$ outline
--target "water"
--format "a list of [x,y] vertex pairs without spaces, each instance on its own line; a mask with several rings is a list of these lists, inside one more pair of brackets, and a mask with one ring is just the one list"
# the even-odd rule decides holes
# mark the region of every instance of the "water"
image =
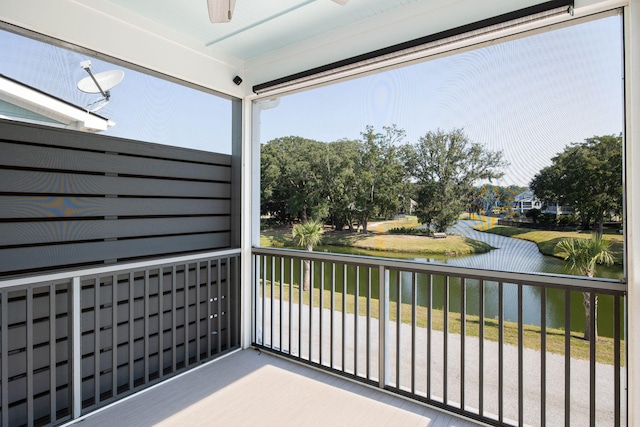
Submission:
[[[487,243],[497,249],[487,253],[456,257],[438,256],[425,257],[418,254],[371,251],[339,246],[318,246],[315,251],[361,255],[386,258],[398,258],[431,263],[441,263],[463,267],[529,273],[569,274],[562,260],[541,254],[535,243],[508,237],[479,232],[472,229],[474,221],[460,221],[451,232]],[[563,290],[547,290],[546,319],[547,327],[565,329],[565,294]],[[540,287],[523,286],[523,318],[525,323],[539,326],[541,322],[540,305]],[[598,331],[601,336],[613,337],[613,298],[606,295],[598,295]],[[585,319],[582,292],[571,291],[570,296],[570,330],[577,332],[583,332]],[[399,278],[393,274],[389,277],[391,301],[397,300],[397,289],[400,288],[402,302],[409,303],[413,300],[410,273],[403,273]],[[507,321],[518,321],[517,285],[504,284],[504,316]],[[484,309],[486,318],[498,318],[498,283],[485,283]],[[479,314],[479,282],[472,279],[465,282],[467,313],[473,315]],[[460,312],[461,300],[461,286],[459,278],[451,278],[449,292],[449,311]],[[444,308],[444,276],[433,276],[432,307],[438,309]],[[422,306],[428,306],[426,289],[428,279],[427,275],[417,275],[417,303]],[[621,280],[623,275],[621,266],[598,267],[597,276]],[[366,269],[360,268],[358,290],[360,296],[366,295],[368,286]],[[378,269],[371,269],[371,297],[378,298]],[[335,274],[336,292],[342,292],[344,272],[339,265]],[[316,288],[321,282],[322,274],[320,264],[314,263],[314,281]],[[324,289],[330,289],[331,268],[325,264],[324,279]],[[355,283],[356,273],[355,267],[347,267],[347,285]],[[300,263],[294,263],[294,278],[300,278]],[[289,263],[285,263],[285,277],[289,276]],[[355,290],[349,287],[346,292],[353,294]],[[397,286],[399,279],[401,286]]]

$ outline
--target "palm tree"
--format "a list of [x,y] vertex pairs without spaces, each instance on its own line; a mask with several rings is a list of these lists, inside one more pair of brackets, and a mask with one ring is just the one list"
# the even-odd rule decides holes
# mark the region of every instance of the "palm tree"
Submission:
[[[324,231],[322,222],[315,220],[310,220],[294,226],[292,231],[293,237],[297,245],[302,247],[306,247],[308,251],[313,251],[313,248],[321,242]],[[308,291],[309,289],[311,269],[310,268],[310,260],[304,260],[304,274],[303,291]]]
[[[570,271],[592,278],[595,274],[596,264],[612,265],[614,261],[613,256],[609,250],[611,242],[603,239],[601,235],[594,234],[590,239],[566,239],[559,242],[556,246],[560,256],[565,260]],[[584,335],[585,340],[591,340],[591,293],[587,292],[583,292],[583,304],[585,309],[586,321]],[[596,326],[593,332],[593,338],[597,340],[597,295],[593,302],[596,314]]]

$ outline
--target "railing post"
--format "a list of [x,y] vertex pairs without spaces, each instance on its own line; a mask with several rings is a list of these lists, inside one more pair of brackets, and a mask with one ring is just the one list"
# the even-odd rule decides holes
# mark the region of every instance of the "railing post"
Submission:
[[384,389],[388,381],[389,361],[387,344],[389,340],[388,322],[389,318],[389,295],[388,282],[386,279],[386,270],[385,266],[381,265],[379,267],[379,387]]
[[[81,294],[80,277],[72,277],[72,344],[73,357],[72,380],[73,399],[72,400],[72,418],[75,419],[81,416],[82,402],[82,386],[81,363],[81,303],[80,292]],[[100,292],[97,288],[95,292]]]

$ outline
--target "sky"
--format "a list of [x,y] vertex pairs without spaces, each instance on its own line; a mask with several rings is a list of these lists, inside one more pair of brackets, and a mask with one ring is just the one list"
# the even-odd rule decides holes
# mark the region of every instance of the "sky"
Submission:
[[115,122],[115,126],[102,133],[108,135],[227,154],[231,154],[231,101],[211,94],[154,77],[84,55],[40,42],[5,31],[0,31],[0,73],[74,104],[85,108],[101,98],[101,94],[86,94],[77,88],[77,82],[89,76],[79,63],[90,58],[94,74],[115,69],[123,70],[125,74],[122,82],[112,89],[109,103],[96,113]]
[[526,186],[538,171],[551,163],[551,159],[569,144],[597,135],[621,134],[623,128],[622,33],[621,16],[614,16],[448,56],[307,91],[281,97],[278,107],[261,112],[260,138],[262,143],[278,137],[294,135],[326,142],[342,139],[359,139],[366,126],[371,125],[381,132],[383,126],[396,125],[407,132],[406,142],[414,143],[429,131],[462,128],[472,142],[478,142],[493,151],[501,150],[509,165],[504,171],[506,176],[497,184]]

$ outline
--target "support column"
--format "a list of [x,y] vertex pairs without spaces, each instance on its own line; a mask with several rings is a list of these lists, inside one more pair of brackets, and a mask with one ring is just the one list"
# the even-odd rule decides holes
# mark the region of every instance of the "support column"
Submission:
[[625,81],[626,137],[625,141],[626,159],[626,173],[625,180],[627,208],[625,231],[626,235],[627,251],[626,263],[628,275],[627,316],[627,325],[628,413],[628,426],[640,426],[640,326],[640,278],[640,265],[637,261],[640,257],[640,166],[640,108],[640,0],[630,0],[625,10]]

